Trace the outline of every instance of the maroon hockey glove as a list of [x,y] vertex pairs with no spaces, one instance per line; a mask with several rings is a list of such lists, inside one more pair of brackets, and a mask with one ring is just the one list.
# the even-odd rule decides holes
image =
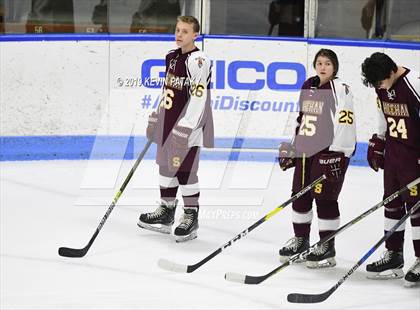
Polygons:
[[294,155],[295,157],[295,151],[294,146],[290,143],[286,142],[282,142],[279,148],[279,164],[280,168],[284,171],[290,168],[295,166],[295,160]]
[[148,125],[146,131],[146,135],[148,140],[150,140],[154,142],[156,142],[155,134],[156,130],[156,127],[158,119],[158,114],[155,112],[154,112],[150,115],[149,116],[148,121]]
[[384,167],[384,155],[385,143],[385,139],[381,137],[376,134],[375,133],[369,141],[367,156],[367,158],[369,165],[373,170],[378,171],[380,167],[382,170]]
[[192,133],[192,129],[189,128],[176,125],[172,130],[172,141],[173,145],[177,148],[186,149],[188,148],[188,143],[189,137]]
[[327,178],[327,180],[332,181],[338,180],[341,175],[343,174],[343,170],[345,169],[345,158],[344,153],[340,152],[337,152],[329,151],[321,154],[319,158],[319,162]]

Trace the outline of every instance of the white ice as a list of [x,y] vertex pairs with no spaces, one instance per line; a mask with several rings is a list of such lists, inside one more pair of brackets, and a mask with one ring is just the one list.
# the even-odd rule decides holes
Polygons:
[[[301,265],[290,266],[258,285],[246,285],[224,281],[225,271],[254,275],[265,274],[279,265],[278,250],[292,235],[291,206],[286,208],[191,274],[179,274],[162,270],[156,265],[159,257],[185,264],[193,264],[205,257],[290,197],[292,171],[282,172],[275,165],[264,163],[202,161],[200,169],[201,197],[200,229],[198,239],[182,244],[175,243],[171,236],[140,230],[136,224],[139,214],[154,209],[159,195],[158,188],[157,167],[152,160],[144,160],[138,169],[85,258],[62,258],[57,251],[60,246],[82,248],[91,237],[134,161],[52,161],[0,162],[1,226],[1,309],[284,309],[420,309],[419,288],[405,289],[402,280],[375,281],[366,279],[365,264],[346,280],[331,297],[321,304],[305,305],[289,304],[285,297],[292,292],[321,293],[333,286],[383,235],[383,209],[379,210],[336,237],[337,267],[326,270],[309,270]],[[341,225],[346,223],[382,199],[382,175],[367,168],[351,166],[348,172],[340,199]],[[410,224],[406,223],[405,270],[414,262]],[[314,217],[311,239],[312,243],[318,241],[316,216]],[[380,257],[383,246],[369,258],[368,262]]]

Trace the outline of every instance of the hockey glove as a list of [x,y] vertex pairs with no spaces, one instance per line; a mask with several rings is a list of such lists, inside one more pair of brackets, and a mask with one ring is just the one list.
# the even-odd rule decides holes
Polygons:
[[382,170],[384,167],[384,157],[385,143],[385,139],[381,136],[376,135],[375,133],[369,141],[367,156],[367,158],[369,165],[373,170],[378,171],[380,167]]
[[294,146],[290,143],[286,142],[282,142],[279,148],[279,157],[278,159],[280,168],[284,171],[290,168],[295,166],[295,160],[294,155],[295,157],[295,151]]
[[337,152],[329,151],[321,154],[319,158],[319,162],[326,176],[328,181],[334,181],[338,180],[343,173],[343,171],[345,168],[345,158],[344,153],[340,152]]
[[150,115],[149,116],[148,121],[148,125],[146,131],[146,135],[148,140],[155,142],[156,142],[155,134],[156,130],[156,127],[158,119],[158,114],[155,112],[154,112]]
[[176,125],[172,130],[170,145],[168,149],[168,167],[171,172],[177,172],[180,168],[186,157],[190,149],[188,147],[188,141],[192,131],[190,128],[180,126]]
[[172,142],[175,148],[186,149],[188,148],[188,141],[190,136],[192,132],[191,128],[184,127],[176,125],[172,130]]

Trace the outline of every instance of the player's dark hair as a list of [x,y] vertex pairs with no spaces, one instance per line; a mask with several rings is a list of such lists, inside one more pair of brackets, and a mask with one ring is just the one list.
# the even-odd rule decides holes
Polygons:
[[186,23],[193,25],[193,30],[198,33],[200,30],[200,25],[198,20],[193,16],[178,16],[177,21],[180,22],[180,21]]
[[318,57],[322,56],[327,58],[332,62],[334,69],[333,73],[333,77],[337,77],[336,76],[338,72],[339,66],[338,58],[335,52],[329,49],[320,49],[315,56],[313,62],[313,67],[316,68],[316,62],[318,58]]
[[367,86],[378,88],[381,81],[387,79],[391,76],[391,72],[397,72],[398,68],[395,62],[387,55],[383,53],[377,52],[371,55],[370,57],[366,58],[362,64],[362,80],[364,85]]

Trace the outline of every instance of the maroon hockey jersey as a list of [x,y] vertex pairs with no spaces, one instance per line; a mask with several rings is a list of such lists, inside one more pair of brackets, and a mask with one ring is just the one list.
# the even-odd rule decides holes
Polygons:
[[406,70],[396,81],[389,90],[383,89],[375,89],[378,96],[378,107],[380,111],[379,122],[379,134],[384,135],[388,144],[397,144],[401,143],[420,152],[420,102],[419,89],[420,82],[418,73],[405,68]]
[[353,98],[349,86],[337,78],[326,83],[319,87],[313,85],[316,77],[311,77],[303,84],[299,99],[300,111],[297,121],[297,126],[294,140],[297,156],[304,156],[309,157],[325,149],[333,151],[343,152],[347,157],[351,157],[354,151],[356,142],[356,133],[355,118],[353,104]]

